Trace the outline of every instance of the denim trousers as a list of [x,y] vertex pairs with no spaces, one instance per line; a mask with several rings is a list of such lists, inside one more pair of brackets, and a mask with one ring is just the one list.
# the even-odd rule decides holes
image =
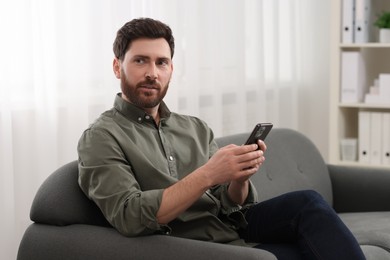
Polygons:
[[240,231],[240,236],[248,242],[255,243],[259,243],[256,247],[272,252],[279,259],[323,259],[327,260],[346,259],[350,260],[361,259],[365,259],[364,255],[357,241],[353,235],[336,213],[322,197],[319,193],[309,190],[291,192],[259,203],[253,206],[247,211],[245,216],[248,223],[247,227]]

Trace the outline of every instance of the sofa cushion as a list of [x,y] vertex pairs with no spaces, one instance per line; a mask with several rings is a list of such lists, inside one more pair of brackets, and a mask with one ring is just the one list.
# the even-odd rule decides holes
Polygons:
[[[290,191],[311,189],[320,193],[328,203],[332,205],[332,191],[330,178],[326,164],[318,150],[312,142],[306,137],[295,130],[279,128],[273,128],[265,141],[267,148],[265,155],[266,160],[258,173],[250,178],[257,188],[260,201],[262,201]],[[239,145],[243,144],[249,136],[249,134],[239,134],[216,139],[218,144],[221,147],[231,143]]]
[[[348,227],[354,235],[358,241],[365,253],[368,259],[390,259],[390,224],[390,211],[379,212],[343,213],[339,214],[340,217]],[[382,255],[387,256],[386,258],[381,257],[377,258],[377,257]],[[368,257],[369,255],[374,257]]]
[[50,175],[40,187],[33,201],[30,213],[31,220],[37,223],[56,225],[85,224],[108,226],[108,223],[97,206],[84,195],[78,184],[78,164],[76,160],[63,166]]
[[21,242],[18,253],[17,260],[70,260],[118,260],[141,259],[156,259],[161,260],[184,259],[209,260],[241,259],[250,260],[259,259],[276,260],[276,257],[267,251],[258,249],[207,242],[162,235],[145,236],[132,238],[123,236],[113,228],[89,225],[80,225],[58,226],[38,224],[32,224],[26,231]]
[[367,245],[362,245],[361,247],[367,260],[390,260],[390,255],[388,251],[382,248],[377,246]]

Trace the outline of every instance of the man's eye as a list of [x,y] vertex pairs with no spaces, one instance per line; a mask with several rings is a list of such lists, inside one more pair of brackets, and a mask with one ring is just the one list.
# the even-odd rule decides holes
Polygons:
[[158,65],[163,66],[165,66],[169,64],[168,61],[164,60],[161,61],[160,62],[159,60]]
[[135,59],[135,63],[140,64],[144,64],[145,62],[145,60],[143,59]]

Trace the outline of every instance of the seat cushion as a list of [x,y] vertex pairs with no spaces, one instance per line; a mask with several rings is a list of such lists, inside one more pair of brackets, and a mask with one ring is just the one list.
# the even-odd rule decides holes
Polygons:
[[351,213],[343,213],[339,214],[340,217],[344,222],[350,229],[355,236],[362,248],[368,260],[369,259],[390,259],[390,211],[384,212],[373,212]]
[[159,235],[146,236],[133,238],[123,236],[113,228],[89,225],[80,225],[58,226],[38,224],[32,224],[26,231],[24,235],[19,248],[17,260],[66,260],[70,259],[74,260],[114,260],[147,259],[169,260],[173,259],[200,260],[207,260],[244,259],[249,260],[253,259],[276,260],[275,256],[269,252],[264,250],[209,242],[186,239],[171,236]]

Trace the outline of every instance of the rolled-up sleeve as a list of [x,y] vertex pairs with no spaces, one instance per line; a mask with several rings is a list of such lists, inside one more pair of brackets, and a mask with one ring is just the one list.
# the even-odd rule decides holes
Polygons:
[[95,130],[89,129],[84,132],[78,144],[79,162],[79,184],[84,193],[95,202],[111,225],[116,228],[119,232],[126,236],[135,236],[152,234],[159,231],[164,232],[168,228],[157,223],[156,215],[161,203],[162,197],[163,189],[158,189],[142,191],[122,150],[119,145],[110,134],[100,130]]
[[246,210],[257,202],[257,193],[255,188],[250,181],[249,191],[248,195],[243,205],[235,204],[230,198],[228,194],[228,185],[221,185],[212,189],[212,194],[219,199],[221,205],[220,214],[226,218],[234,228],[235,227],[237,230],[241,228],[245,228],[248,224],[246,220],[245,215]]
[[257,202],[258,196],[257,197],[257,192],[252,182],[250,182],[248,195],[243,205],[239,205],[233,202],[232,201],[229,196],[228,191],[228,184],[222,185],[216,187],[211,190],[213,195],[220,200],[222,213],[228,215],[232,213],[242,209],[242,208],[246,208],[252,205]]

